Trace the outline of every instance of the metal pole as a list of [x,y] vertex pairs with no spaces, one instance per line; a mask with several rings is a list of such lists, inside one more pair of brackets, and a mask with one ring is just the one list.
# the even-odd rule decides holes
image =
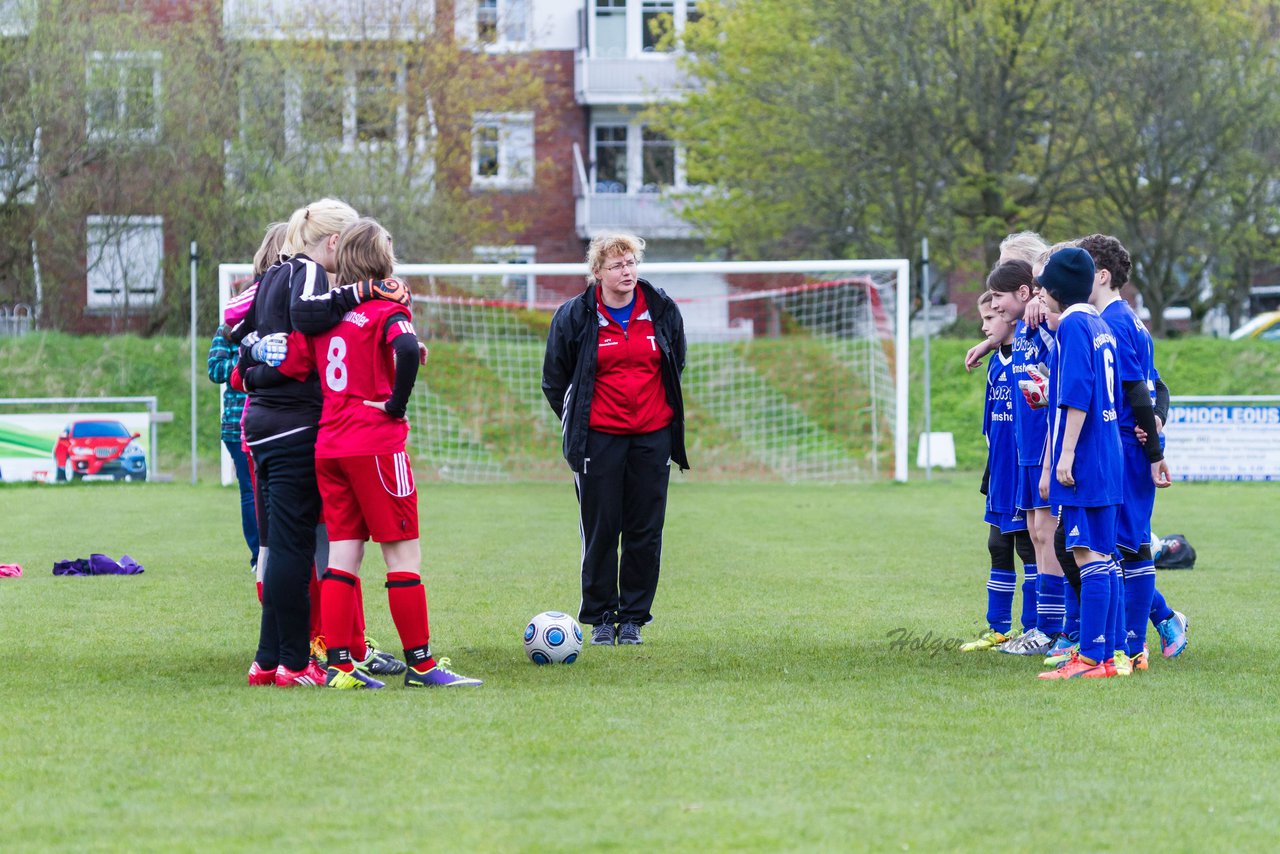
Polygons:
[[197,484],[197,385],[196,381],[197,361],[197,282],[198,246],[196,241],[191,241],[190,246],[190,378],[191,484]]
[[922,239],[921,283],[923,339],[923,391],[925,470],[926,480],[931,480],[931,438],[932,434],[931,423],[931,386],[930,341],[931,336],[929,311],[930,303],[928,237]]

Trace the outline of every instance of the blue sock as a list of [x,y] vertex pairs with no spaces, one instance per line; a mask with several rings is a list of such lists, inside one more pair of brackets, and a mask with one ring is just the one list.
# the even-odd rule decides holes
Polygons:
[[1073,642],[1078,642],[1080,635],[1080,618],[1081,608],[1080,595],[1072,585],[1067,582],[1064,586],[1064,617],[1063,634]]
[[990,577],[987,585],[988,597],[987,621],[990,628],[1005,634],[1009,633],[1012,623],[1012,604],[1016,582],[1016,573],[1011,570],[998,569],[993,567],[990,571]]
[[1038,626],[1038,603],[1037,599],[1038,583],[1037,564],[1024,564],[1023,582],[1021,587],[1022,597],[1022,605],[1020,619],[1024,631],[1028,631]]
[[1109,607],[1108,658],[1113,657],[1112,653],[1117,650],[1122,651],[1126,649],[1125,638],[1125,598],[1124,583],[1120,566],[1113,560],[1110,565],[1111,579],[1111,599]]
[[1096,662],[1101,662],[1112,657],[1108,625],[1114,625],[1110,608],[1112,581],[1109,561],[1094,561],[1081,566],[1080,645],[1080,654]]
[[1062,632],[1064,612],[1064,587],[1065,579],[1061,576],[1055,576],[1044,573],[1037,573],[1037,628],[1047,636],[1052,637]]
[[1125,605],[1126,645],[1128,654],[1133,657],[1143,651],[1147,630],[1147,620],[1152,610],[1155,591],[1155,577],[1156,573],[1152,560],[1125,562],[1124,568],[1125,580]]
[[1153,592],[1152,605],[1149,614],[1149,619],[1154,627],[1173,616],[1173,611],[1167,604],[1163,596],[1158,589],[1154,589],[1154,580],[1153,583]]

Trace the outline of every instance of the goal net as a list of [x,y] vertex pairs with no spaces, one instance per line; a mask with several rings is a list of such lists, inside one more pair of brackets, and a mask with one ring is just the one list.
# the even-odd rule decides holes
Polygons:
[[[906,477],[907,307],[898,295],[908,293],[907,261],[689,262],[643,263],[640,275],[676,299],[685,322],[688,350],[682,381],[686,412],[686,445],[696,478],[847,482]],[[503,264],[435,265],[405,264],[396,269],[414,293],[414,323],[431,352],[410,404],[410,452],[422,477],[464,482],[559,478],[567,470],[560,454],[560,426],[541,391],[541,369],[549,323],[556,307],[584,290],[585,266],[578,264]],[[222,265],[223,293],[247,267]]]

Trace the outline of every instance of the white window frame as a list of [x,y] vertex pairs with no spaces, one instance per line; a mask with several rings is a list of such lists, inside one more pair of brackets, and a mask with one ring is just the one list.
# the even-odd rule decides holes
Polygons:
[[[341,97],[342,123],[342,135],[340,140],[334,140],[340,151],[347,153],[357,151],[377,151],[385,142],[377,140],[359,140],[358,116],[359,68],[355,63],[344,68]],[[307,142],[302,134],[304,88],[303,71],[294,68],[286,76],[284,83],[284,134],[286,151],[293,153],[305,150],[309,146],[326,144],[322,142]],[[392,143],[398,150],[409,148],[410,143],[407,97],[407,61],[402,53],[398,58],[395,71],[395,85],[398,96]],[[413,145],[419,150],[424,150],[426,143],[423,132],[434,135],[434,125],[429,129],[418,127],[414,129]]]
[[[473,116],[471,156],[471,184],[473,190],[525,190],[533,188],[536,156],[536,136],[533,112],[513,112],[509,113],[479,112]],[[480,175],[479,131],[483,128],[496,128],[498,132],[498,174],[491,176]]]
[[[644,145],[643,133],[646,123],[636,114],[626,114],[609,110],[602,110],[594,112],[589,122],[588,135],[589,155],[591,164],[589,177],[592,188],[596,187],[598,177],[596,173],[597,151],[596,126],[627,126],[626,148],[627,194],[653,195],[654,191],[643,190]],[[687,179],[685,147],[677,142],[674,146],[674,183],[660,192],[683,191],[690,189]]]
[[89,215],[86,220],[86,307],[91,311],[108,312],[127,307],[131,311],[135,309],[148,309],[159,303],[163,295],[164,245],[164,218],[152,215]]
[[[497,12],[496,37],[493,42],[481,43],[479,32],[479,0],[455,0],[455,35],[459,42],[478,52],[495,53],[524,52],[532,49],[532,22],[534,10],[534,0],[496,0]],[[513,39],[509,27],[515,13],[519,9],[524,21],[524,32]]]
[[[644,0],[626,0],[625,6],[626,24],[626,41],[625,58],[634,59],[671,57],[673,52],[646,51],[643,47],[644,35],[643,23]],[[601,57],[597,50],[597,38],[596,27],[597,21],[596,0],[587,0],[588,33],[589,55],[593,57]],[[676,0],[673,12],[673,27],[677,35],[683,34],[688,18],[689,0]]]
[[[85,104],[87,133],[91,140],[111,140],[128,139],[140,142],[156,142],[160,139],[162,119],[162,54],[157,51],[127,51],[111,52],[93,51],[87,54],[85,72],[86,89]],[[124,122],[129,107],[125,83],[125,70],[139,67],[149,68],[152,73],[152,102],[154,106],[154,114],[151,126],[144,128],[124,128]],[[94,70],[104,66],[114,66],[116,70],[116,123],[104,126],[95,125],[91,102]]]
[[[537,252],[536,246],[527,244],[516,244],[512,245],[479,245],[473,247],[473,256],[478,263],[532,264],[536,263]],[[537,277],[533,275],[510,274],[502,277],[500,287],[512,297],[523,298],[531,308],[537,299]],[[479,286],[479,277],[473,277],[473,283]]]

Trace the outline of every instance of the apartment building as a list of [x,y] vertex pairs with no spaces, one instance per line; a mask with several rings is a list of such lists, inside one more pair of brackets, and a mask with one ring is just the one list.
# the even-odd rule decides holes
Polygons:
[[[247,256],[252,247],[236,246],[266,223],[215,234],[182,204],[185,197],[222,194],[250,201],[228,207],[230,217],[277,219],[288,213],[271,206],[273,180],[306,157],[342,166],[345,158],[376,156],[392,170],[378,180],[463,191],[490,224],[466,246],[452,245],[448,260],[581,261],[588,239],[603,232],[625,229],[647,239],[649,260],[688,260],[702,249],[671,195],[689,187],[681,148],[645,123],[645,108],[679,96],[682,86],[675,52],[659,34],[680,31],[698,16],[692,0],[138,0],[106,6],[141,14],[150,33],[147,39],[95,38],[86,24],[80,47],[68,46],[67,79],[80,90],[66,108],[0,149],[0,201],[11,221],[58,197],[60,217],[14,250],[0,303],[43,301],[41,326],[80,331],[148,331],[176,325],[184,315],[188,242],[201,239],[206,264]],[[478,105],[459,116],[457,91],[434,99],[415,88],[414,75],[499,75],[517,67],[541,80],[541,93],[533,104],[509,99],[496,108]],[[29,0],[3,0],[0,4],[0,40],[33,39],[43,7]],[[57,181],[21,182],[22,175],[67,171],[50,137],[97,150],[90,164]],[[166,28],[196,28],[206,23],[204,70],[180,62],[193,48],[166,39]],[[414,59],[423,46],[448,41],[471,63],[442,71]],[[255,78],[244,67],[292,46],[303,59]],[[83,0],[82,21],[102,20],[98,0]],[[270,176],[248,174],[254,162],[277,171]],[[196,99],[185,115],[174,112],[182,97]],[[313,86],[307,75],[326,78],[326,87]],[[379,57],[379,63],[362,65],[359,57]]]

